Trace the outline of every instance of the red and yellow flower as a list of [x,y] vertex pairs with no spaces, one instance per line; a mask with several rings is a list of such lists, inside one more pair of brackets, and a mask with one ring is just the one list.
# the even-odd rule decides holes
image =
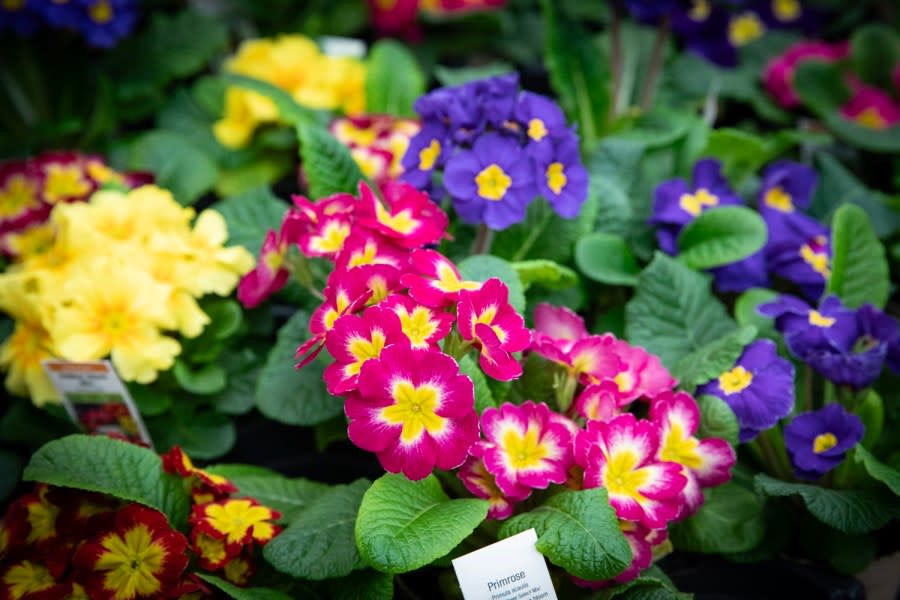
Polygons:
[[178,475],[188,480],[194,504],[201,504],[224,498],[239,490],[235,485],[223,477],[195,467],[189,457],[179,446],[174,445],[167,454],[161,455],[163,468],[166,472]]

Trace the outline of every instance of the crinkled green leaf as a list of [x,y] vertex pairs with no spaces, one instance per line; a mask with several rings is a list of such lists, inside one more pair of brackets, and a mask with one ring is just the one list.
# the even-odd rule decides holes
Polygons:
[[326,582],[330,593],[330,600],[391,600],[394,596],[393,579],[392,575],[369,569],[356,571],[345,577]]
[[329,395],[325,387],[323,378],[324,368],[321,361],[314,360],[300,369],[295,368],[295,355],[298,347],[308,339],[308,315],[303,311],[298,311],[278,332],[276,342],[269,354],[258,380],[256,390],[256,404],[261,413],[270,418],[291,425],[315,425],[341,413],[343,409],[343,399]]
[[323,127],[310,122],[302,122],[297,127],[298,137],[300,145],[301,166],[306,177],[309,194],[313,200],[320,199],[341,192],[356,194],[360,182],[364,181],[364,177],[357,164],[350,154],[350,150],[336,139]]
[[191,393],[201,395],[212,395],[220,392],[225,388],[227,381],[227,376],[223,368],[215,364],[207,364],[195,369],[188,365],[180,359],[176,359],[172,372],[179,385],[185,390]]
[[770,496],[800,496],[811,514],[824,523],[840,531],[847,533],[865,533],[882,527],[892,519],[900,516],[900,502],[897,498],[882,490],[837,490],[824,488],[809,484],[784,482],[773,478],[765,474],[758,474],[755,479],[755,485],[758,491]]
[[696,398],[701,415],[701,420],[696,435],[701,439],[713,437],[724,439],[733,445],[737,445],[739,441],[739,434],[740,428],[735,414],[725,401],[716,396],[710,395],[702,395]]
[[552,290],[565,289],[577,284],[578,280],[577,274],[569,268],[556,262],[544,259],[534,259],[511,263],[526,290],[533,284]]
[[359,480],[349,485],[333,487],[321,495],[292,521],[290,526],[267,544],[264,549],[264,558],[279,571],[298,578],[317,580],[344,576],[365,566],[357,550],[354,534],[354,529],[359,508],[363,495],[370,485],[368,480]]
[[471,256],[457,264],[463,279],[467,280],[483,282],[491,278],[498,278],[509,288],[509,303],[520,313],[524,313],[525,307],[524,287],[515,268],[509,262],[492,255],[483,254]]
[[204,408],[199,410],[194,405],[182,402],[174,404],[171,412],[144,419],[156,447],[160,449],[169,448],[177,444],[190,456],[196,459],[213,459],[221,456],[230,450],[236,441],[236,432],[234,424],[226,415]]
[[538,537],[536,548],[553,563],[563,568],[572,575],[589,580],[601,580],[610,579],[625,569],[631,562],[632,552],[620,528],[614,511],[609,504],[606,490],[602,487],[584,490],[562,492],[547,499],[544,504],[510,519],[501,526],[500,537],[505,538],[532,528],[537,531]]
[[254,255],[258,255],[267,233],[270,229],[277,231],[288,206],[272,193],[268,188],[262,187],[217,202],[213,207],[225,218],[228,228],[228,244],[233,245],[239,245],[243,246]]
[[155,177],[155,183],[171,192],[179,203],[187,205],[192,204],[213,187],[219,175],[218,167],[209,156],[193,144],[190,138],[177,132],[162,130],[151,130],[140,135],[128,145],[125,155],[125,168],[137,171],[151,171]]
[[404,573],[426,565],[449,552],[473,531],[487,515],[488,502],[480,499],[449,499],[433,474],[420,481],[410,481],[404,475],[386,474],[373,483],[364,496],[359,511],[355,532],[357,546],[364,561],[377,570],[388,573]]
[[896,30],[886,23],[870,23],[856,29],[850,39],[850,59],[853,73],[869,84],[884,89],[891,89],[894,85],[894,69],[900,58],[900,39]]
[[895,495],[900,496],[900,472],[886,465],[875,457],[874,455],[861,445],[855,447],[855,460],[863,464],[870,475],[877,480],[883,482]]
[[672,526],[670,530],[671,539],[677,549],[705,553],[730,553],[747,551],[755,547],[762,539],[765,532],[764,505],[755,493],[732,482],[704,490],[705,501],[696,513],[684,521]]
[[724,206],[713,208],[705,211],[685,227],[678,236],[679,258],[687,265],[695,269],[708,269],[738,262],[754,254],[765,245],[767,237],[766,225],[758,213],[746,207],[740,206]]
[[728,316],[724,307],[710,292],[708,277],[690,269],[675,259],[657,252],[653,260],[640,274],[634,297],[626,304],[626,336],[630,342],[638,345],[659,356],[664,364],[672,369],[680,358],[731,332],[737,326]]
[[405,117],[415,116],[412,106],[414,101],[425,92],[426,86],[425,78],[415,58],[405,45],[389,39],[382,39],[374,44],[368,57],[366,79],[366,107],[369,112]]
[[251,497],[281,513],[281,521],[290,524],[306,511],[314,502],[331,489],[328,485],[302,478],[289,478],[277,473],[265,470],[253,469],[248,471],[244,465],[217,465],[206,469],[210,472],[223,476],[234,484],[239,490],[238,495]]
[[104,436],[93,436],[74,434],[48,443],[35,452],[24,471],[23,479],[96,492],[147,505],[164,513],[175,527],[180,527],[186,520],[190,507],[190,500],[179,478],[163,472],[161,459],[154,451],[131,443]]
[[780,140],[771,136],[766,138],[736,128],[719,128],[710,132],[707,144],[701,155],[716,158],[722,162],[724,175],[732,182],[736,183],[757,172],[765,164],[776,157],[790,145],[787,140]]
[[679,359],[672,371],[673,376],[678,379],[681,387],[691,392],[697,386],[705,383],[717,377],[733,366],[741,354],[745,346],[755,338],[757,331],[754,326],[741,327]]
[[575,263],[579,270],[590,279],[613,285],[627,285],[632,286],[637,284],[637,275],[641,271],[637,261],[624,239],[617,235],[600,232],[595,232],[579,239],[575,248]]
[[865,303],[870,303],[879,308],[883,308],[888,298],[890,289],[889,270],[884,248],[876,236],[865,211],[860,207],[848,204],[840,207],[835,214],[832,227],[832,260],[831,275],[827,284],[827,292],[837,294],[846,306],[856,308]]
[[291,596],[283,592],[269,588],[253,587],[239,587],[225,580],[215,576],[199,572],[196,575],[201,579],[223,592],[229,597],[235,600],[290,600]]

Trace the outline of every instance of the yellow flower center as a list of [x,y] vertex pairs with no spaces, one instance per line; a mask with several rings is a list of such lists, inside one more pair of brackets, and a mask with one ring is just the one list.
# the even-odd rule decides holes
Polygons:
[[837,445],[838,441],[835,435],[827,431],[826,433],[820,434],[815,437],[813,443],[813,449],[814,453],[819,454],[823,453],[833,448]]
[[419,170],[424,171],[429,171],[433,169],[436,162],[440,155],[442,149],[440,143],[437,139],[433,139],[428,146],[419,151]]
[[529,121],[527,134],[529,138],[535,141],[541,141],[549,133],[543,121],[537,118],[534,118]]
[[[267,507],[253,505],[249,500],[237,500],[230,500],[223,504],[212,505],[207,508],[206,515],[209,524],[217,531],[225,535],[225,543],[237,543],[244,539],[249,529],[262,526],[269,527],[265,521],[273,515]],[[258,532],[254,531],[254,538]]]
[[879,130],[887,128],[887,122],[875,107],[868,107],[863,110],[855,117],[855,121],[859,124],[865,127]]
[[336,129],[336,133],[338,138],[359,146],[368,147],[372,146],[375,142],[377,137],[377,131],[372,127],[358,127],[349,120],[341,120]]
[[52,204],[71,198],[77,198],[87,195],[91,188],[91,184],[84,176],[80,168],[76,166],[71,166],[52,164],[47,167],[44,189],[44,194],[48,202]]
[[765,193],[764,201],[766,205],[782,212],[788,213],[794,211],[794,206],[792,200],[791,195],[786,192],[779,186],[775,186]]
[[829,263],[829,258],[826,253],[814,251],[809,244],[804,244],[800,250],[801,258],[815,271],[827,279],[831,273]]
[[499,201],[504,197],[507,191],[512,184],[512,180],[500,166],[496,164],[491,164],[480,172],[475,179],[477,186],[479,196],[485,199],[493,201]]
[[753,374],[739,365],[730,370],[723,373],[718,377],[719,384],[723,392],[727,395],[738,393],[747,388],[753,382]]
[[350,304],[350,301],[345,292],[341,291],[337,295],[335,301],[335,307],[328,310],[324,316],[323,321],[327,330],[332,329],[335,321],[346,311]]
[[801,14],[801,4],[796,0],[773,0],[772,5],[772,10],[775,16],[779,21],[786,22],[790,22],[799,18]]
[[810,324],[815,326],[824,328],[831,327],[835,322],[835,318],[823,316],[819,311],[815,310],[811,310],[808,316],[808,320]]
[[351,151],[352,157],[366,178],[373,179],[383,172],[386,166],[386,159],[380,155],[372,153],[365,149],[355,149]]
[[165,567],[166,549],[155,541],[151,532],[146,525],[139,524],[126,531],[123,538],[116,533],[107,534],[101,541],[101,545],[105,551],[101,553],[94,566],[95,570],[108,571],[103,578],[103,588],[111,593],[116,600],[129,600],[138,596],[151,596],[157,594],[163,586],[157,575]]
[[633,388],[636,382],[632,373],[628,371],[624,371],[619,373],[614,377],[614,381],[617,385],[620,392],[630,392]]
[[640,502],[645,499],[638,490],[647,482],[648,474],[645,470],[636,468],[638,464],[638,457],[636,453],[630,450],[620,450],[608,458],[605,474],[605,486],[611,494],[628,496]]
[[679,199],[679,206],[685,211],[693,216],[699,215],[706,207],[710,207],[718,205],[719,199],[705,188],[699,188],[692,194],[683,194]]
[[377,250],[377,244],[373,241],[367,241],[362,250],[362,251],[357,250],[352,253],[348,263],[348,268],[358,267],[356,266],[375,264],[376,262]]
[[284,262],[284,255],[276,249],[263,254],[262,261],[269,272],[274,273],[278,272],[281,268]]
[[389,292],[387,282],[385,278],[380,276],[373,276],[367,283],[368,287],[372,293],[366,304],[370,306],[377,304],[386,298]]
[[335,253],[341,250],[346,239],[350,233],[350,226],[340,221],[331,221],[324,226],[321,235],[313,236],[310,241],[310,245],[315,251],[325,253]]
[[374,330],[371,335],[371,339],[359,337],[354,337],[349,340],[347,344],[347,350],[356,360],[344,368],[344,372],[349,376],[355,375],[359,374],[361,367],[367,360],[379,357],[386,343],[386,337],[382,331],[378,330]]
[[691,8],[689,12],[689,18],[695,21],[704,21],[709,18],[711,11],[710,3],[706,0],[694,0]]
[[409,209],[404,209],[393,215],[388,212],[381,204],[380,202],[376,202],[376,217],[379,223],[399,233],[406,235],[416,229],[419,225],[419,221],[412,218],[411,213]]
[[5,188],[0,189],[0,218],[8,218],[18,215],[28,208],[39,206],[37,195],[37,185],[33,182],[23,175],[13,175],[7,181]]
[[13,600],[18,600],[29,594],[34,594],[48,589],[56,584],[47,567],[25,560],[10,568],[4,576],[3,582]]
[[728,37],[732,46],[740,47],[758,39],[763,36],[766,30],[764,25],[758,16],[752,12],[746,12],[732,18],[729,24]]
[[510,466],[515,470],[521,470],[532,469],[541,465],[542,460],[549,455],[548,447],[540,442],[537,429],[529,426],[523,437],[516,429],[510,428],[502,435],[501,444]]
[[441,262],[438,266],[438,277],[437,281],[439,289],[445,292],[452,293],[464,290],[476,290],[480,288],[481,283],[472,281],[464,281],[459,279],[452,267],[445,263]]
[[662,441],[661,456],[662,460],[679,463],[692,469],[699,469],[702,465],[702,459],[697,450],[699,442],[696,438],[686,435],[680,423],[674,422],[670,422],[670,427]]
[[440,390],[431,384],[425,384],[415,387],[411,382],[403,380],[397,380],[392,384],[391,395],[395,403],[382,409],[381,415],[384,420],[391,424],[402,424],[401,441],[406,444],[413,443],[419,440],[425,430],[430,434],[439,434],[445,429],[446,419],[436,414],[435,410],[440,404]]
[[564,165],[559,162],[553,162],[547,167],[546,174],[548,187],[556,194],[559,195],[567,183],[567,178],[564,171]]
[[39,502],[31,502],[27,504],[27,519],[30,526],[30,530],[26,540],[29,543],[41,542],[50,539],[56,535],[56,523],[57,517],[60,511],[59,507],[44,501],[42,496]]
[[23,9],[25,5],[26,0],[3,0],[0,5],[4,9],[11,12],[14,11],[18,11]]
[[506,332],[498,326],[492,324],[497,314],[497,305],[490,305],[473,320],[472,327],[472,334],[475,335],[475,326],[478,324],[488,325],[495,334],[502,344],[506,339]]
[[437,328],[436,322],[432,321],[430,312],[426,307],[416,306],[411,313],[404,308],[397,311],[403,333],[409,338],[410,342],[413,347],[423,347],[427,346],[427,339],[434,334]]
[[107,0],[100,0],[89,7],[88,12],[91,19],[97,24],[104,25],[112,21],[114,14],[111,3]]

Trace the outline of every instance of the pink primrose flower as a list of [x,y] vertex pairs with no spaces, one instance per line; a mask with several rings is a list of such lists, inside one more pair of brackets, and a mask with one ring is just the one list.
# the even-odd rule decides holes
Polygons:
[[458,364],[450,357],[438,351],[413,349],[406,345],[394,344],[385,348],[378,359],[368,360],[362,366],[358,380],[358,388],[346,397],[345,412],[349,420],[348,434],[353,444],[375,453],[386,470],[393,473],[402,473],[411,480],[424,479],[434,468],[451,469],[458,467],[466,460],[470,448],[478,439],[478,416],[474,408],[474,388],[471,380],[459,372]]
[[883,130],[900,123],[900,105],[887,93],[879,89],[856,82],[852,82],[854,93],[848,102],[839,109],[841,115],[864,127],[876,130]]
[[359,187],[362,206],[360,213],[360,223],[394,240],[398,244],[408,249],[419,248],[427,244],[437,243],[444,237],[448,224],[448,217],[427,195],[406,183],[389,181],[380,186],[384,197],[384,204],[364,182]]
[[394,312],[399,319],[402,332],[407,338],[412,348],[428,348],[439,349],[436,343],[448,335],[453,325],[454,318],[451,314],[419,304],[410,297],[398,294],[392,294],[380,305]]
[[763,79],[764,85],[779,105],[785,108],[792,108],[800,105],[800,100],[794,88],[794,74],[798,66],[809,61],[817,61],[829,63],[837,61],[846,57],[849,51],[849,43],[830,44],[820,41],[810,41],[804,40],[793,45],[782,54],[770,60],[764,70]]
[[502,520],[510,517],[513,513],[516,500],[504,495],[503,491],[497,486],[494,476],[488,472],[482,459],[470,456],[456,474],[467,489],[474,495],[489,501],[488,518]]
[[430,307],[439,308],[457,301],[460,292],[466,290],[477,290],[483,285],[479,282],[462,280],[459,270],[448,258],[433,250],[418,249],[413,251],[410,257],[410,265],[412,272],[404,274],[401,278],[401,283],[409,289],[409,295],[422,304]]

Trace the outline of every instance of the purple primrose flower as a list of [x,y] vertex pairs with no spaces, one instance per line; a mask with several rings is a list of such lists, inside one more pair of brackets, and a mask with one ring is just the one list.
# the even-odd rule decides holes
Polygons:
[[853,447],[862,439],[865,428],[859,416],[848,413],[840,404],[830,404],[819,410],[798,415],[784,430],[784,440],[796,477],[806,480],[815,480],[834,468],[844,460],[846,452]]

